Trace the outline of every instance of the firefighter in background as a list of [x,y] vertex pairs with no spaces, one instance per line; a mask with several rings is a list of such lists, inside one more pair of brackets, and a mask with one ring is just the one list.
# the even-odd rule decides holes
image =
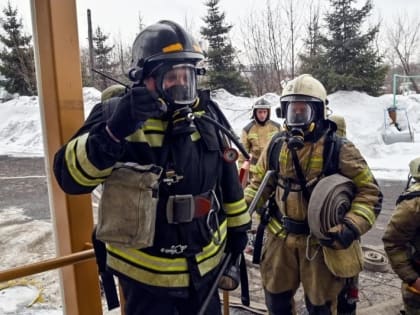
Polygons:
[[389,259],[392,268],[402,281],[402,296],[405,308],[405,315],[415,315],[420,314],[420,157],[412,160],[409,164],[410,174],[406,189],[399,197],[396,203],[396,207],[386,229],[383,237],[384,247]]
[[[240,155],[238,161],[238,165],[240,169],[240,176],[243,188],[245,187],[255,172],[255,166],[261,153],[266,145],[269,143],[274,134],[281,131],[281,126],[277,123],[271,120],[270,121],[271,107],[271,103],[263,97],[256,101],[252,107],[252,112],[251,121],[243,128],[241,136],[241,142],[244,146],[246,150],[250,155],[250,161],[244,161],[243,155]],[[253,253],[253,246],[256,230],[254,226],[248,233],[249,239],[249,244],[246,248],[245,252],[249,254]]]
[[[230,252],[234,256],[240,254],[246,246],[250,218],[239,181],[236,163],[223,158],[222,150],[227,146],[216,126],[203,119],[190,120],[194,112],[204,113],[223,124],[223,120],[215,112],[215,105],[206,91],[199,91],[196,84],[197,64],[204,57],[199,45],[179,24],[169,21],[161,21],[143,29],[134,41],[132,52],[134,66],[128,75],[134,84],[121,96],[96,105],[79,131],[55,154],[54,171],[57,180],[64,191],[70,194],[90,193],[97,185],[107,182],[114,172],[118,172],[120,163],[141,166],[153,165],[162,170],[158,185],[153,187],[153,196],[158,199],[156,208],[152,209],[156,215],[153,245],[141,249],[118,246],[108,243],[106,261],[108,267],[119,279],[125,301],[125,314],[197,315],[215,280],[225,252]],[[205,314],[222,314],[217,290],[212,294]],[[108,118],[106,114],[105,105],[117,104]],[[120,207],[126,206],[123,200]]]
[[[295,314],[294,303],[294,296],[301,282],[304,289],[306,306],[309,314],[337,314],[337,298],[345,283],[345,279],[335,276],[326,264],[324,255],[317,240],[308,237],[310,233],[307,210],[310,193],[317,181],[322,176],[324,160],[323,155],[326,135],[329,129],[337,127],[326,119],[327,94],[323,85],[310,75],[304,74],[287,83],[280,100],[282,113],[285,118],[286,134],[278,157],[279,169],[276,179],[271,177],[264,189],[257,206],[264,204],[269,197],[274,193],[276,206],[267,225],[267,239],[263,246],[260,271],[268,310],[271,315],[286,315]],[[338,169],[340,174],[352,180],[355,186],[355,196],[348,211],[345,215],[343,222],[327,231],[331,241],[324,244],[337,252],[350,246],[372,227],[381,208],[382,194],[366,162],[356,147],[348,139],[344,139],[339,154]],[[267,146],[256,165],[256,173],[245,190],[245,199],[249,205],[254,197],[268,168]],[[309,257],[308,253],[318,253]],[[355,259],[350,255],[346,259]],[[296,174],[302,173],[302,178]]]
[[[243,128],[241,136],[241,142],[244,146],[246,150],[251,155],[249,170],[249,177],[250,179],[255,171],[255,166],[261,153],[266,145],[268,144],[273,135],[281,130],[281,126],[277,123],[271,120],[270,121],[271,103],[264,98],[261,98],[256,101],[252,107],[252,120]],[[238,160],[239,168],[243,167],[244,158],[241,154]]]

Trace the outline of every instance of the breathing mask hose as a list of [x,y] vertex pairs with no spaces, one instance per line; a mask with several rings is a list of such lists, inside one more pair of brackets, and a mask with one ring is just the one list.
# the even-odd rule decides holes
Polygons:
[[196,115],[197,118],[201,118],[211,123],[217,127],[231,140],[232,140],[242,154],[245,158],[246,160],[250,159],[250,157],[248,153],[238,139],[238,138],[233,132],[233,131],[228,129],[224,126],[218,122],[206,115]]

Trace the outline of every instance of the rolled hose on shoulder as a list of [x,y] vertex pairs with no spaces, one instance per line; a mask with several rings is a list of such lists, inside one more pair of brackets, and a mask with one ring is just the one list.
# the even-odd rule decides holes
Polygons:
[[308,222],[312,235],[316,237],[319,240],[329,240],[330,238],[326,236],[327,231],[332,227],[342,223],[345,215],[350,210],[352,199],[354,198],[355,184],[348,178],[339,174],[333,174],[320,180],[314,188],[308,205]]

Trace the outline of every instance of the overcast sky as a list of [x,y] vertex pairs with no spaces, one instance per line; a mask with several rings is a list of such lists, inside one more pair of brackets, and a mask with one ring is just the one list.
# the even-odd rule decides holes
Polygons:
[[[107,0],[76,0],[78,14],[79,36],[80,46],[87,46],[87,9],[91,9],[93,27],[100,26],[105,33],[109,35],[112,40],[120,37],[130,46],[138,29],[139,13],[146,25],[154,23],[161,19],[171,19],[183,25],[187,24],[197,38],[200,27],[204,25],[202,19],[206,14],[207,10],[203,0]],[[373,0],[374,8],[373,18],[377,20],[380,15],[386,24],[395,16],[405,11],[414,16],[420,16],[420,0]],[[240,21],[248,17],[260,8],[265,5],[266,1],[260,0],[222,0],[218,3],[220,8],[226,15],[226,21],[236,26],[240,26]],[[23,17],[26,32],[31,32],[32,28],[30,20],[30,0],[11,0],[12,6],[18,8],[18,14]],[[0,8],[4,8],[9,0],[0,0]],[[328,0],[320,0],[321,5],[328,6]],[[356,0],[359,7],[363,4],[365,0]],[[296,0],[296,3],[302,3],[302,0]],[[271,0],[273,4],[277,0]],[[236,31],[234,26],[232,33]]]

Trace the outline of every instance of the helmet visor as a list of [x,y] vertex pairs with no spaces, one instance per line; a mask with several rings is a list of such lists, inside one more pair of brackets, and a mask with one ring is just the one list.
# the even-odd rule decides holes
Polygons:
[[314,115],[312,107],[310,103],[298,101],[296,102],[290,102],[287,104],[286,121],[287,125],[293,127],[303,127],[309,125],[312,120]]
[[194,102],[196,98],[196,70],[194,66],[190,64],[177,64],[172,66],[169,70],[164,73],[162,77],[162,90],[164,95],[167,100],[176,104],[181,104],[186,105],[190,104]]

